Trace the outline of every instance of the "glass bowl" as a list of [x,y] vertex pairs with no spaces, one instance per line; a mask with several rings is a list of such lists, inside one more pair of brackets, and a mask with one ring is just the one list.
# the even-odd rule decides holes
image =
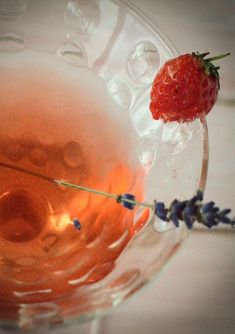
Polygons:
[[[208,141],[206,121],[197,120],[189,124],[181,124],[174,122],[167,124],[153,120],[149,111],[150,92],[153,79],[161,65],[168,59],[177,55],[176,49],[150,19],[128,1],[122,0],[54,0],[48,1],[0,0],[0,69],[3,84],[0,89],[1,103],[0,117],[1,159],[5,166],[1,165],[0,204],[1,225],[0,242],[0,327],[15,330],[19,329],[27,330],[43,327],[52,328],[86,321],[105,314],[151,281],[175,253],[189,232],[184,225],[176,228],[157,219],[146,209],[136,209],[130,212],[115,202],[81,192],[76,192],[29,175],[22,170],[14,171],[8,165],[51,177],[85,185],[98,189],[117,193],[132,192],[140,199],[152,203],[156,199],[169,203],[175,198],[182,199],[191,197],[199,187],[203,190],[206,182],[208,151]],[[81,220],[81,231],[75,230],[72,221],[75,216]]]

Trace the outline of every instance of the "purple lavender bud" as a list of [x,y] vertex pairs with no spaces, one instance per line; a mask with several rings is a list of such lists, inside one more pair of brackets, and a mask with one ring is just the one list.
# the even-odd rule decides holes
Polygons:
[[186,206],[186,207],[183,212],[183,218],[186,225],[189,229],[192,229],[193,225],[193,223],[194,223],[196,219],[195,218],[195,213],[193,208],[191,207]]
[[219,222],[218,221],[216,218],[216,215],[212,212],[211,212],[207,213],[207,214],[203,216],[204,224],[205,225],[209,228],[213,227],[214,226],[218,225]]
[[73,225],[74,225],[76,229],[80,230],[81,228],[81,224],[78,219],[79,218],[74,218],[73,221]]
[[202,213],[202,214],[206,214],[206,213],[211,211],[213,208],[215,204],[215,203],[211,201],[212,202],[209,202],[203,205],[201,209]]
[[198,200],[198,198],[196,194],[195,196],[194,196],[187,202],[187,206],[194,208],[195,208],[196,204],[196,203]]
[[171,210],[171,214],[170,218],[176,227],[179,227],[179,219],[181,218],[182,214],[182,202],[177,201],[179,200],[174,200],[171,205],[170,212]]
[[197,191],[197,195],[196,195],[198,200],[201,201],[203,201],[203,191],[199,189]]
[[185,225],[186,223],[187,228],[191,230],[193,226],[192,222],[190,218],[190,217],[185,216],[184,219]]
[[135,201],[135,196],[133,194],[125,193],[127,194],[120,195],[118,196],[116,201],[119,203],[120,203],[126,208],[130,210],[133,210],[136,204],[134,203],[130,203],[125,200],[128,199],[126,200],[131,200]]
[[176,216],[172,216],[171,219],[173,223],[176,227],[179,227],[179,221]]
[[231,213],[231,209],[225,209],[221,211],[220,212],[221,217],[222,216],[226,216],[227,214]]
[[216,207],[214,206],[211,211],[215,213],[218,213],[220,211],[219,207]]
[[175,199],[172,203],[171,206],[171,213],[177,216],[177,218],[180,213],[181,215],[182,204],[183,203]]
[[232,224],[232,222],[230,218],[225,216],[221,216],[223,217],[220,217],[220,221],[225,224]]
[[220,211],[219,207],[215,206],[215,203],[212,201],[205,204],[201,203],[203,199],[203,192],[200,190],[198,190],[196,195],[187,201],[178,201],[176,198],[170,205],[169,209],[165,207],[164,203],[155,201],[154,206],[154,213],[161,219],[168,222],[172,221],[175,226],[179,228],[179,221],[183,221],[188,228],[192,229],[194,222],[197,221],[202,224],[209,228],[216,226],[220,223],[231,225],[233,228],[235,225],[235,218],[232,219],[227,216],[231,211],[230,209],[225,209]]
[[228,217],[226,216],[232,211],[229,209],[225,209],[221,211],[218,214],[220,221],[225,224],[231,224],[233,227],[233,223],[232,220]]
[[155,205],[155,207],[154,214],[162,220],[165,221],[167,221],[167,214],[168,210],[165,207],[164,203],[160,202],[156,202]]

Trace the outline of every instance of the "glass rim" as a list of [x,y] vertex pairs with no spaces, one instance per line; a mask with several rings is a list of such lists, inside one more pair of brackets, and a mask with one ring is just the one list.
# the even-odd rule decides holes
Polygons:
[[130,11],[132,15],[136,18],[141,21],[141,23],[145,26],[152,32],[157,35],[166,49],[168,49],[174,56],[178,56],[180,54],[178,50],[174,44],[167,36],[157,24],[144,12],[131,1],[129,0],[111,0],[111,2],[118,4],[118,5],[123,7],[129,11]]

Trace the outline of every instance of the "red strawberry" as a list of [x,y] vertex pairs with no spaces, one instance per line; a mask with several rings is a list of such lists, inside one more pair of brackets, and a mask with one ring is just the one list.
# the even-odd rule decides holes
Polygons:
[[194,54],[196,53],[182,55],[165,63],[156,76],[153,83],[151,94],[150,110],[154,119],[161,119],[165,122],[175,121],[182,122],[188,122],[204,116],[211,110],[217,99],[219,88],[219,76],[218,71],[219,67],[215,67],[210,61],[219,59],[228,55],[229,54],[207,59],[204,58],[209,54],[208,52],[203,54]]

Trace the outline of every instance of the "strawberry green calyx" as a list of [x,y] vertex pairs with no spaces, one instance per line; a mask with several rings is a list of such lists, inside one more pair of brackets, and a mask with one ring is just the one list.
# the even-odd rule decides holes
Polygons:
[[200,60],[201,64],[202,67],[205,73],[206,74],[213,77],[218,80],[218,85],[220,89],[219,79],[220,79],[218,71],[220,68],[219,66],[215,66],[212,62],[213,61],[221,59],[231,54],[229,53],[228,53],[205,59],[207,58],[204,58],[210,54],[209,52],[201,53],[201,54],[192,52],[192,56],[193,56]]

